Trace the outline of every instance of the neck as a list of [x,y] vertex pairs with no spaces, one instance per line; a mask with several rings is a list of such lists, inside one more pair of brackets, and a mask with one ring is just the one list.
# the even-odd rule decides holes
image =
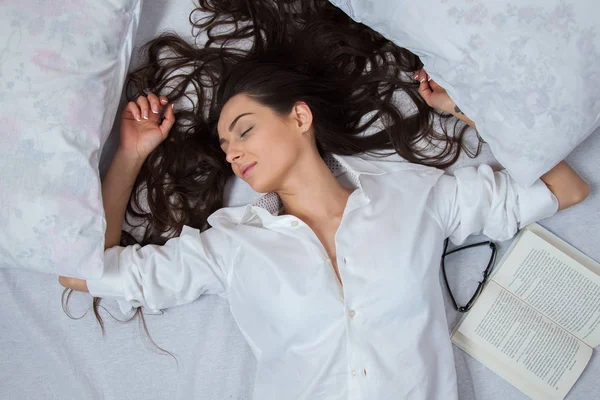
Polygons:
[[286,180],[285,186],[277,192],[283,203],[286,214],[294,215],[309,224],[334,218],[341,218],[352,190],[343,187],[338,181],[318,154],[312,155],[301,161],[295,170],[300,172]]

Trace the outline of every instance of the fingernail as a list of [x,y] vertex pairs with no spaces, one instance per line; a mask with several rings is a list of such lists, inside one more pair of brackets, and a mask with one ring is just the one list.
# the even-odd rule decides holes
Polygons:
[[429,76],[428,81],[431,81],[433,79],[430,77]]
[[161,99],[161,103],[163,104],[167,104],[168,102],[168,100],[166,99]]
[[139,123],[141,120],[139,116],[135,116],[135,118]]
[[159,112],[158,107],[156,105],[152,105],[152,109],[153,113],[158,114]]
[[422,78],[420,81],[420,83],[423,83],[425,80],[425,78]]
[[143,113],[143,117],[144,119],[148,119],[148,110],[144,110]]
[[173,104],[172,102],[171,107],[174,111],[174,103]]

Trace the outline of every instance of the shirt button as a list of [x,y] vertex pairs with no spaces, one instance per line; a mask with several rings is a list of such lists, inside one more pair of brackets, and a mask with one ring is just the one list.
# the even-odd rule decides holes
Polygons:
[[343,259],[344,264],[347,264],[347,259],[345,256]]
[[350,310],[349,313],[350,318],[355,318],[353,317],[357,314],[356,313],[354,310]]
[[356,376],[356,371],[354,368],[352,371],[352,375],[355,376]]
[[295,227],[299,225],[298,221],[294,220],[291,222],[291,226]]

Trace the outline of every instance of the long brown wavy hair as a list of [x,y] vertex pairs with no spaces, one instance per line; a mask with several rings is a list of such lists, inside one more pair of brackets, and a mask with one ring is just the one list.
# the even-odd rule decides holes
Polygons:
[[[438,113],[427,105],[418,93],[418,83],[411,78],[423,65],[417,56],[393,43],[374,30],[353,20],[326,0],[198,0],[198,7],[190,14],[195,40],[191,44],[174,33],[164,33],[143,46],[144,63],[128,75],[125,92],[129,101],[150,92],[165,95],[176,104],[177,121],[166,140],[147,158],[137,178],[127,209],[126,221],[133,226],[143,226],[145,231],[141,244],[162,244],[170,238],[179,235],[184,224],[202,230],[208,229],[207,217],[223,206],[225,184],[233,175],[216,138],[216,124],[222,107],[234,94],[245,93],[277,112],[289,112],[296,101],[304,101],[312,108],[318,151],[347,155],[366,153],[381,155],[396,153],[407,161],[445,168],[458,159],[467,126],[459,123],[447,124],[449,116]],[[93,309],[104,333],[103,320],[97,311],[101,298],[94,298]],[[134,244],[137,240],[123,231],[120,245]],[[398,94],[403,94],[404,102],[411,114],[398,107]],[[134,316],[139,315],[146,331],[143,315],[139,308]],[[452,133],[448,133],[446,126],[453,126]],[[181,106],[185,101],[190,107]]]

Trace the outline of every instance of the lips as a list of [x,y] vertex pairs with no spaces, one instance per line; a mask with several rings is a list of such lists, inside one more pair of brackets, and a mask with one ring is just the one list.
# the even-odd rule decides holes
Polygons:
[[245,165],[245,166],[242,167],[241,171],[242,175],[242,177],[244,177],[253,169],[256,164],[256,162]]

